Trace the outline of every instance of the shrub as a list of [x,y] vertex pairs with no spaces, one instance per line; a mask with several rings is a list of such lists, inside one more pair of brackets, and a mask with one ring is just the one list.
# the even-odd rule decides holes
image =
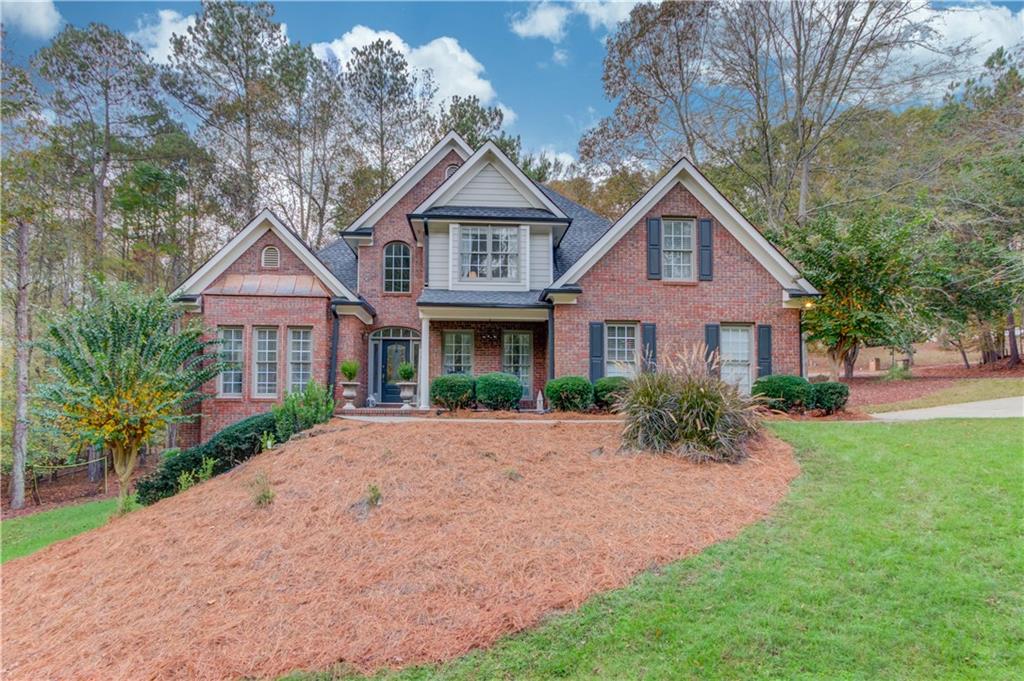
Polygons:
[[789,412],[795,409],[810,406],[811,387],[809,382],[800,376],[790,375],[771,375],[757,379],[752,386],[752,393],[763,397],[768,405],[773,409]]
[[627,446],[659,452],[673,451],[695,461],[715,461],[736,462],[745,455],[745,442],[755,434],[760,424],[756,410],[757,402],[739,394],[736,389],[708,372],[703,348],[697,345],[693,350],[665,363],[658,371],[640,374],[631,382],[620,403],[627,420],[622,440]]
[[358,374],[360,365],[357,360],[345,360],[340,365],[340,369],[342,374],[348,382],[355,381],[356,377]]
[[410,362],[402,362],[398,368],[398,375],[401,380],[407,382],[412,380],[415,375],[415,366]]
[[844,409],[849,397],[849,386],[843,383],[837,382],[824,382],[811,385],[811,395],[810,399],[812,408],[822,409],[828,414],[832,414],[840,410]]
[[334,402],[326,388],[311,380],[306,385],[303,391],[288,394],[281,403],[271,408],[275,421],[276,442],[284,443],[295,434],[330,419],[334,411]]
[[471,407],[474,402],[474,393],[475,383],[473,377],[460,374],[453,374],[436,377],[431,383],[430,394],[432,402],[444,408],[451,410]]
[[579,376],[566,376],[550,380],[545,387],[545,395],[553,409],[564,411],[584,411],[592,405],[594,400],[594,388],[586,378]]
[[911,370],[900,363],[896,363],[889,367],[882,380],[888,381],[905,380],[911,378]]
[[177,493],[180,474],[185,470],[194,474],[203,469],[205,458],[213,459],[212,475],[223,473],[261,451],[261,435],[275,428],[274,414],[268,412],[244,419],[222,430],[205,443],[182,451],[173,457],[164,459],[157,469],[137,482],[136,491],[139,504],[148,505]]
[[476,400],[486,408],[497,410],[509,410],[517,408],[522,395],[523,386],[518,377],[507,373],[496,372],[479,376],[476,381]]
[[624,377],[604,377],[597,380],[594,384],[594,401],[597,406],[606,410],[611,410],[615,408],[617,402],[628,386],[629,381]]

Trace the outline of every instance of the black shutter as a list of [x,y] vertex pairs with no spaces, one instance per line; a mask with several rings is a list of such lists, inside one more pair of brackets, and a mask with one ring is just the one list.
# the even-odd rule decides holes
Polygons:
[[713,240],[712,234],[713,234],[712,220],[708,219],[701,219],[699,222],[699,280],[704,281],[708,281],[712,280],[713,268],[713,252],[712,248]]
[[759,325],[757,328],[757,355],[758,377],[767,376],[772,375],[772,327],[769,325]]
[[656,369],[657,365],[656,325],[655,323],[644,323],[641,325],[642,337],[642,350],[643,354],[642,359],[645,371],[652,371]]
[[658,218],[649,218],[647,221],[647,271],[648,279],[662,279],[661,266],[661,238],[662,234],[661,225],[661,220]]
[[604,326],[603,322],[591,322],[589,325],[589,341],[590,349],[589,353],[590,363],[590,379],[592,383],[604,376]]
[[712,368],[713,355],[718,352],[719,348],[720,328],[719,324],[705,324],[705,342],[707,355],[706,358],[710,371]]

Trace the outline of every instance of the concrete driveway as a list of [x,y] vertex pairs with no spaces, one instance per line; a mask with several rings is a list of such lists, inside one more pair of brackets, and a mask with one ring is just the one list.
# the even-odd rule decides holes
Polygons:
[[933,407],[874,414],[873,419],[883,421],[912,421],[945,418],[993,418],[1024,417],[1024,397],[1011,397],[998,399],[955,404]]

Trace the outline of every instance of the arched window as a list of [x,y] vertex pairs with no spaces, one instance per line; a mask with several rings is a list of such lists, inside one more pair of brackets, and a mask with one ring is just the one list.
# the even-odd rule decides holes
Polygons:
[[278,248],[274,246],[266,246],[261,253],[261,267],[275,269],[280,266],[280,253]]
[[383,271],[385,292],[406,293],[410,291],[411,279],[411,256],[409,246],[402,242],[394,242],[386,245],[384,251],[384,264]]
[[456,173],[459,168],[459,164],[449,164],[445,169],[445,179],[449,178]]

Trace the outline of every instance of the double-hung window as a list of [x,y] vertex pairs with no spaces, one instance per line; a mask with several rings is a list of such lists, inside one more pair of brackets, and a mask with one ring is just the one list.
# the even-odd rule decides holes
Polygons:
[[472,374],[473,349],[473,335],[471,331],[446,331],[444,335],[443,348],[443,374]]
[[663,243],[662,247],[663,269],[663,276],[664,280],[690,281],[694,280],[694,247],[695,219],[667,219],[662,220],[663,228]]
[[312,356],[312,330],[307,328],[289,328],[289,389],[293,392],[303,391],[311,378]]
[[523,399],[529,399],[532,391],[532,333],[528,331],[505,331],[503,338],[502,371],[517,376],[523,385]]
[[278,392],[278,329],[271,327],[257,327],[253,329],[254,347],[254,395],[258,397],[276,397]]
[[219,327],[218,336],[221,342],[220,347],[220,353],[224,368],[220,374],[218,395],[229,397],[241,396],[243,391],[243,327]]
[[409,246],[401,242],[394,242],[385,246],[384,253],[383,273],[384,279],[384,291],[390,293],[406,293],[410,292],[411,270],[411,255]]
[[520,264],[520,232],[518,226],[494,227],[460,226],[460,279],[465,280],[514,281],[519,280]]
[[638,361],[637,340],[637,324],[608,323],[606,327],[606,357],[605,376],[619,376],[632,377],[636,374]]

